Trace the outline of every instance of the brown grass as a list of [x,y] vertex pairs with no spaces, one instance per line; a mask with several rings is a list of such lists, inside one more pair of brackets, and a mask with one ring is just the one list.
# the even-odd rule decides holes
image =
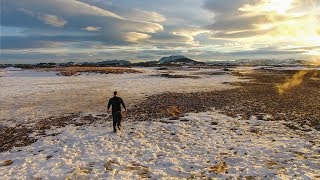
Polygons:
[[162,113],[171,117],[176,117],[180,115],[181,113],[181,112],[177,106],[169,106],[168,108],[161,110]]
[[90,73],[109,74],[114,74],[133,73],[142,73],[141,71],[134,69],[130,68],[114,67],[58,67],[60,68],[55,68],[41,69],[41,71],[57,71],[59,75],[64,76],[72,76],[79,75],[83,73]]

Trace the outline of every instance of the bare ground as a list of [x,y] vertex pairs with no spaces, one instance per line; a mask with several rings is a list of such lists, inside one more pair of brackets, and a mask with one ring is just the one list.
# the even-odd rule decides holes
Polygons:
[[282,94],[278,93],[277,84],[283,84],[298,72],[294,70],[270,70],[260,69],[248,74],[243,75],[239,73],[235,72],[234,73],[245,78],[252,78],[250,82],[233,83],[240,88],[221,91],[186,93],[165,93],[148,97],[144,102],[140,103],[134,108],[130,114],[136,119],[141,120],[149,120],[153,118],[169,117],[171,113],[162,113],[170,111],[170,108],[175,107],[180,110],[175,112],[176,117],[188,112],[199,112],[208,110],[214,108],[232,117],[241,116],[246,119],[253,115],[259,118],[266,114],[272,115],[269,120],[285,120],[289,122],[295,122],[301,126],[306,124],[320,131],[320,88],[319,71],[307,71],[301,83]]

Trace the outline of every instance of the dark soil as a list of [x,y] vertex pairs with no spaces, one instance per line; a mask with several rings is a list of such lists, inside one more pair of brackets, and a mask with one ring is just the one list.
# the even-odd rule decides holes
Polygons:
[[[320,131],[320,80],[318,79],[320,75],[320,71],[308,71],[301,84],[280,95],[275,84],[283,83],[298,71],[288,70],[286,71],[261,69],[245,75],[253,79],[252,81],[232,84],[239,86],[239,88],[222,91],[187,93],[165,93],[148,97],[144,102],[140,103],[130,111],[130,115],[133,119],[144,121],[156,118],[168,117],[169,115],[163,111],[171,107],[176,107],[181,111],[180,115],[189,112],[202,112],[214,108],[221,111],[227,115],[235,117],[239,115],[246,119],[253,115],[258,117],[262,114],[269,114],[273,116],[272,120],[285,120],[289,122],[294,122],[302,125],[306,124]],[[239,73],[235,72],[233,73],[239,76],[244,76]]]
[[19,147],[28,145],[33,143],[37,141],[37,140],[31,137],[29,137],[29,134],[32,133],[32,130],[25,127],[19,127],[15,128],[11,127],[5,127],[7,128],[2,128],[0,132],[0,152],[3,152],[8,150],[14,147]]

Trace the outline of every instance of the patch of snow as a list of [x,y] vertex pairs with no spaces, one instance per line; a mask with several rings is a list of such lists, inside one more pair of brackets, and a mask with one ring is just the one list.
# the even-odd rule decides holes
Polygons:
[[[71,178],[72,179],[110,178],[110,179],[139,179],[145,177],[154,179],[168,179],[168,178],[208,178],[226,179],[249,178],[249,177],[258,179],[316,179],[316,176],[319,175],[320,164],[319,163],[319,131],[302,132],[298,133],[283,125],[284,122],[279,121],[259,121],[259,120],[250,119],[250,120],[242,120],[226,116],[214,111],[204,113],[190,113],[180,119],[169,124],[157,121],[141,122],[135,120],[126,120],[122,124],[124,129],[115,134],[110,131],[112,130],[112,122],[104,118],[94,124],[86,127],[76,127],[71,125],[64,128],[54,129],[47,131],[48,133],[61,133],[58,136],[38,137],[40,139],[35,143],[26,147],[16,148],[0,154],[0,160],[13,160],[13,164],[5,167],[1,167],[0,176],[4,178],[20,178],[32,179],[32,178],[58,179]],[[226,171],[220,171],[214,170],[223,161]],[[253,125],[251,120],[257,121]],[[252,131],[252,128],[255,128],[255,131]]]
[[[67,77],[61,76],[51,76],[35,77],[38,73],[42,76],[42,72],[31,72],[32,76],[26,77],[21,77],[19,73],[24,73],[17,71],[20,76],[6,77],[1,77],[0,82],[1,86],[0,91],[0,119],[14,119],[18,121],[28,121],[55,115],[58,116],[68,113],[91,112],[101,113],[106,111],[106,104],[108,99],[112,96],[112,92],[116,90],[125,101],[129,107],[147,96],[168,91],[173,92],[192,92],[203,91],[222,90],[232,88],[231,86],[222,82],[228,82],[241,81],[238,77],[226,74],[225,75],[209,76],[202,75],[200,79],[189,79],[185,78],[175,79],[170,79],[162,77],[150,76],[159,72],[153,68],[139,68],[145,73],[137,74],[88,74],[84,75]],[[185,74],[206,71],[208,70],[200,69],[192,72],[178,71],[172,73]]]
[[54,77],[59,76],[56,74],[58,73],[53,71],[49,72],[43,71],[27,70],[24,70],[20,68],[8,67],[9,68],[0,69],[0,76],[3,77]]

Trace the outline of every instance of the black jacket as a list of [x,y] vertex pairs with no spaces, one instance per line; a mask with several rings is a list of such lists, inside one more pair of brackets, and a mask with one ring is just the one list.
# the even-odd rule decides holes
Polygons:
[[108,107],[109,110],[110,106],[112,106],[112,114],[114,114],[118,112],[121,112],[121,104],[126,111],[125,103],[124,105],[124,103],[122,99],[122,98],[115,96],[116,97],[113,97],[109,100]]

